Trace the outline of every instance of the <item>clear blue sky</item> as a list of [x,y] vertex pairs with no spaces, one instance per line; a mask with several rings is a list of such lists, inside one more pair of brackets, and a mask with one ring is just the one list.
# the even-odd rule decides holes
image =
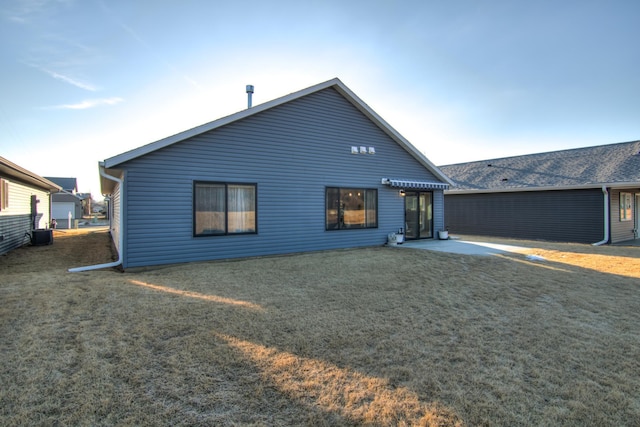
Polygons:
[[0,10],[0,155],[42,176],[77,176],[80,190],[100,198],[97,165],[101,160],[246,108],[245,85],[255,85],[254,106],[336,76],[437,165],[640,139],[640,0],[487,1],[479,0],[366,1],[334,0],[257,1],[135,0],[3,0]]

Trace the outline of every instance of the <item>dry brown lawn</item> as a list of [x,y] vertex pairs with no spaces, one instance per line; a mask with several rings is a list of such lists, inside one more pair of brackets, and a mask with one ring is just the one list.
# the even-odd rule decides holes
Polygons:
[[[482,257],[383,247],[231,261],[174,265],[122,273],[113,269],[69,274],[66,268],[110,261],[113,256],[106,230],[56,231],[53,246],[23,247],[0,257],[0,425],[253,425],[432,425],[505,426],[546,425],[640,426],[640,248],[601,247],[533,242],[503,242],[531,248],[524,253]],[[542,255],[546,261],[527,260],[526,254]]]

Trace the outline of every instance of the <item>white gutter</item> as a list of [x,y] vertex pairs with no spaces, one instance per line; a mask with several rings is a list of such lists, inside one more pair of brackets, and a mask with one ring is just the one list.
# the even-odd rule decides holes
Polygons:
[[608,243],[609,239],[609,216],[610,212],[609,201],[609,194],[606,186],[602,186],[602,190],[604,199],[604,239],[591,245],[598,246]]
[[[123,257],[122,254],[124,246],[122,229],[119,233],[119,241],[118,260],[113,262],[88,266],[73,268],[67,270],[72,273],[77,272],[81,272],[100,269],[107,268],[115,267],[121,265],[123,261]],[[104,170],[104,165],[100,163],[99,169],[100,175],[105,178],[114,181],[119,184],[122,192],[122,185],[123,181],[116,177],[107,174]],[[123,215],[123,204],[121,199],[120,203],[119,214],[120,221],[122,221]]]

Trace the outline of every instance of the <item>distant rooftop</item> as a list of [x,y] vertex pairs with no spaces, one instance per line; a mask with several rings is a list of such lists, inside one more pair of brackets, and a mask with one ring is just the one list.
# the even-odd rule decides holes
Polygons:
[[64,190],[70,192],[77,192],[77,178],[65,177],[47,177],[45,178],[60,186]]
[[455,185],[448,193],[463,192],[490,192],[572,188],[594,188],[604,186],[640,186],[640,141],[629,142],[509,157],[441,166],[438,168],[454,181]]

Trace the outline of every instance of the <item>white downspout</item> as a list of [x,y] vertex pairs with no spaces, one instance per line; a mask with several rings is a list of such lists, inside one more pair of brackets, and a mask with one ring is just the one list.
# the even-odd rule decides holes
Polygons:
[[598,242],[592,244],[595,246],[599,246],[608,243],[609,239],[609,217],[610,213],[609,198],[609,194],[606,186],[603,186],[602,189],[604,200],[604,239]]
[[[123,261],[122,253],[124,248],[124,241],[122,229],[119,232],[119,241],[118,260],[113,262],[88,266],[73,268],[68,269],[69,272],[81,272],[100,269],[107,268],[115,267],[121,265]],[[100,166],[99,171],[100,175],[110,180],[114,181],[120,185],[121,194],[122,196],[122,188],[123,180],[113,176],[109,175],[104,171],[104,167]],[[120,224],[122,224],[123,214],[123,205],[122,200],[120,200],[119,209],[119,216]]]

